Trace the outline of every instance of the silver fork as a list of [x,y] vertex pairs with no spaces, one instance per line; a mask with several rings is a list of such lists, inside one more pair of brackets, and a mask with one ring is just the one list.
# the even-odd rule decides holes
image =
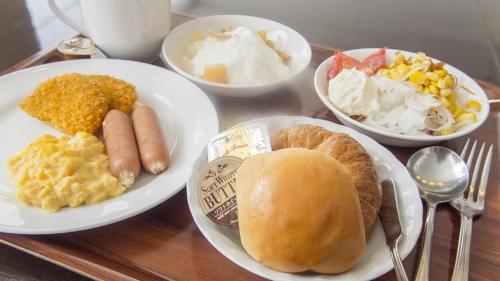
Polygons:
[[[469,266],[470,251],[473,217],[482,214],[484,210],[485,193],[492,159],[493,149],[493,145],[490,145],[484,162],[482,160],[486,144],[483,142],[473,168],[472,165],[477,148],[477,140],[474,140],[471,150],[467,153],[471,139],[468,139],[461,153],[461,158],[466,161],[469,171],[473,171],[471,176],[468,194],[466,189],[463,195],[449,202],[460,214],[461,218],[459,239],[453,273],[451,281],[468,280]],[[476,184],[479,172],[482,167],[482,170],[479,184]],[[478,187],[477,199],[474,199],[474,192]]]

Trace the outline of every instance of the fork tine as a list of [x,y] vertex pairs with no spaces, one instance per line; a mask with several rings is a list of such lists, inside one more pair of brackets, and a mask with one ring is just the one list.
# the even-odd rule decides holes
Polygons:
[[[472,161],[474,156],[477,144],[477,140],[474,140],[472,146],[472,147],[468,154],[467,151],[470,144],[470,138],[468,138],[461,153],[461,158],[466,162],[467,168],[467,169],[469,172],[470,173]],[[461,197],[464,197],[462,198],[467,199],[467,189],[462,195]],[[470,184],[468,188],[469,190],[471,189],[471,185]]]
[[470,138],[468,138],[464,146],[460,155],[460,157],[464,160],[465,160],[465,156],[469,145],[470,143]]
[[[469,191],[468,195],[467,200],[468,201],[472,202],[474,198],[474,192],[476,188],[476,183],[479,170],[481,166],[482,160],[482,156],[484,151],[485,143],[482,143],[478,156],[474,165],[474,168],[469,187]],[[472,157],[469,157],[469,160],[471,160]]]
[[490,145],[487,154],[481,176],[478,193],[477,198],[477,202],[480,204],[481,208],[484,208],[484,204],[485,192],[486,191],[489,174],[491,164],[492,160],[493,149],[493,145]]
[[466,162],[467,162],[467,167],[470,172],[471,169],[472,161],[473,161],[476,149],[477,144],[477,140],[474,140],[472,147]]

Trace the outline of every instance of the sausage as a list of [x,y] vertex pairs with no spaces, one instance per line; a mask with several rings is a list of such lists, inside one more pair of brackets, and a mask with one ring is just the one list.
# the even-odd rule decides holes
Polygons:
[[128,188],[134,183],[135,179],[139,176],[141,167],[140,164],[139,155],[135,138],[130,119],[126,114],[118,110],[111,110],[106,114],[103,124],[103,129],[106,148],[109,159],[110,169],[112,174],[119,179],[122,184]]
[[156,114],[151,107],[143,105],[139,105],[134,110],[132,114],[132,119],[137,142],[143,167],[149,172],[153,174],[157,174],[167,169],[170,164],[169,152]]

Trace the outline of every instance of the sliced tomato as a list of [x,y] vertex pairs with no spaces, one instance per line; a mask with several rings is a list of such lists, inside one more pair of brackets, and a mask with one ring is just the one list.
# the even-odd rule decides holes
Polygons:
[[328,71],[328,80],[332,79],[333,78],[342,70],[343,66],[343,56],[339,55],[343,52],[336,52],[336,53],[333,58],[332,63],[329,68]]
[[[386,52],[386,48],[382,48],[377,51],[373,53],[361,62],[363,70],[364,69],[368,68],[373,71],[372,74],[377,72],[380,69],[387,66],[385,54]],[[370,75],[369,73],[366,74]]]
[[382,48],[377,51],[373,53],[362,61],[356,59],[347,55],[340,51],[336,53],[334,57],[331,65],[328,71],[328,79],[334,78],[343,68],[350,69],[355,68],[366,73],[366,74],[370,76],[375,74],[379,70],[387,65],[385,56],[386,48]]
[[341,71],[345,68],[350,69],[354,68],[359,69],[361,69],[361,62],[354,58],[346,55],[343,52],[339,51],[337,51],[333,59],[332,63],[329,69],[328,70],[328,79],[332,79],[333,78]]
[[343,68],[352,69],[352,68],[361,69],[362,67],[362,63],[358,60],[343,53],[341,54],[343,57]]
[[363,67],[361,67],[363,68],[359,70],[363,71],[367,76],[371,76],[375,74],[376,72],[372,69],[369,67],[365,66]]

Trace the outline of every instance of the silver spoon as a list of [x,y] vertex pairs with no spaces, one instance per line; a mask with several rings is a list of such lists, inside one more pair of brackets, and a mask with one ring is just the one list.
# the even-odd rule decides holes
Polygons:
[[426,202],[427,208],[427,217],[426,217],[421,254],[416,274],[415,280],[421,281],[425,281],[429,280],[429,268],[432,236],[433,232],[435,211],[437,204],[450,201],[463,193],[467,186],[469,178],[467,166],[457,154],[451,150],[443,147],[434,146],[422,149],[418,151],[410,157],[406,166],[410,174],[416,182],[419,189],[420,195]]

